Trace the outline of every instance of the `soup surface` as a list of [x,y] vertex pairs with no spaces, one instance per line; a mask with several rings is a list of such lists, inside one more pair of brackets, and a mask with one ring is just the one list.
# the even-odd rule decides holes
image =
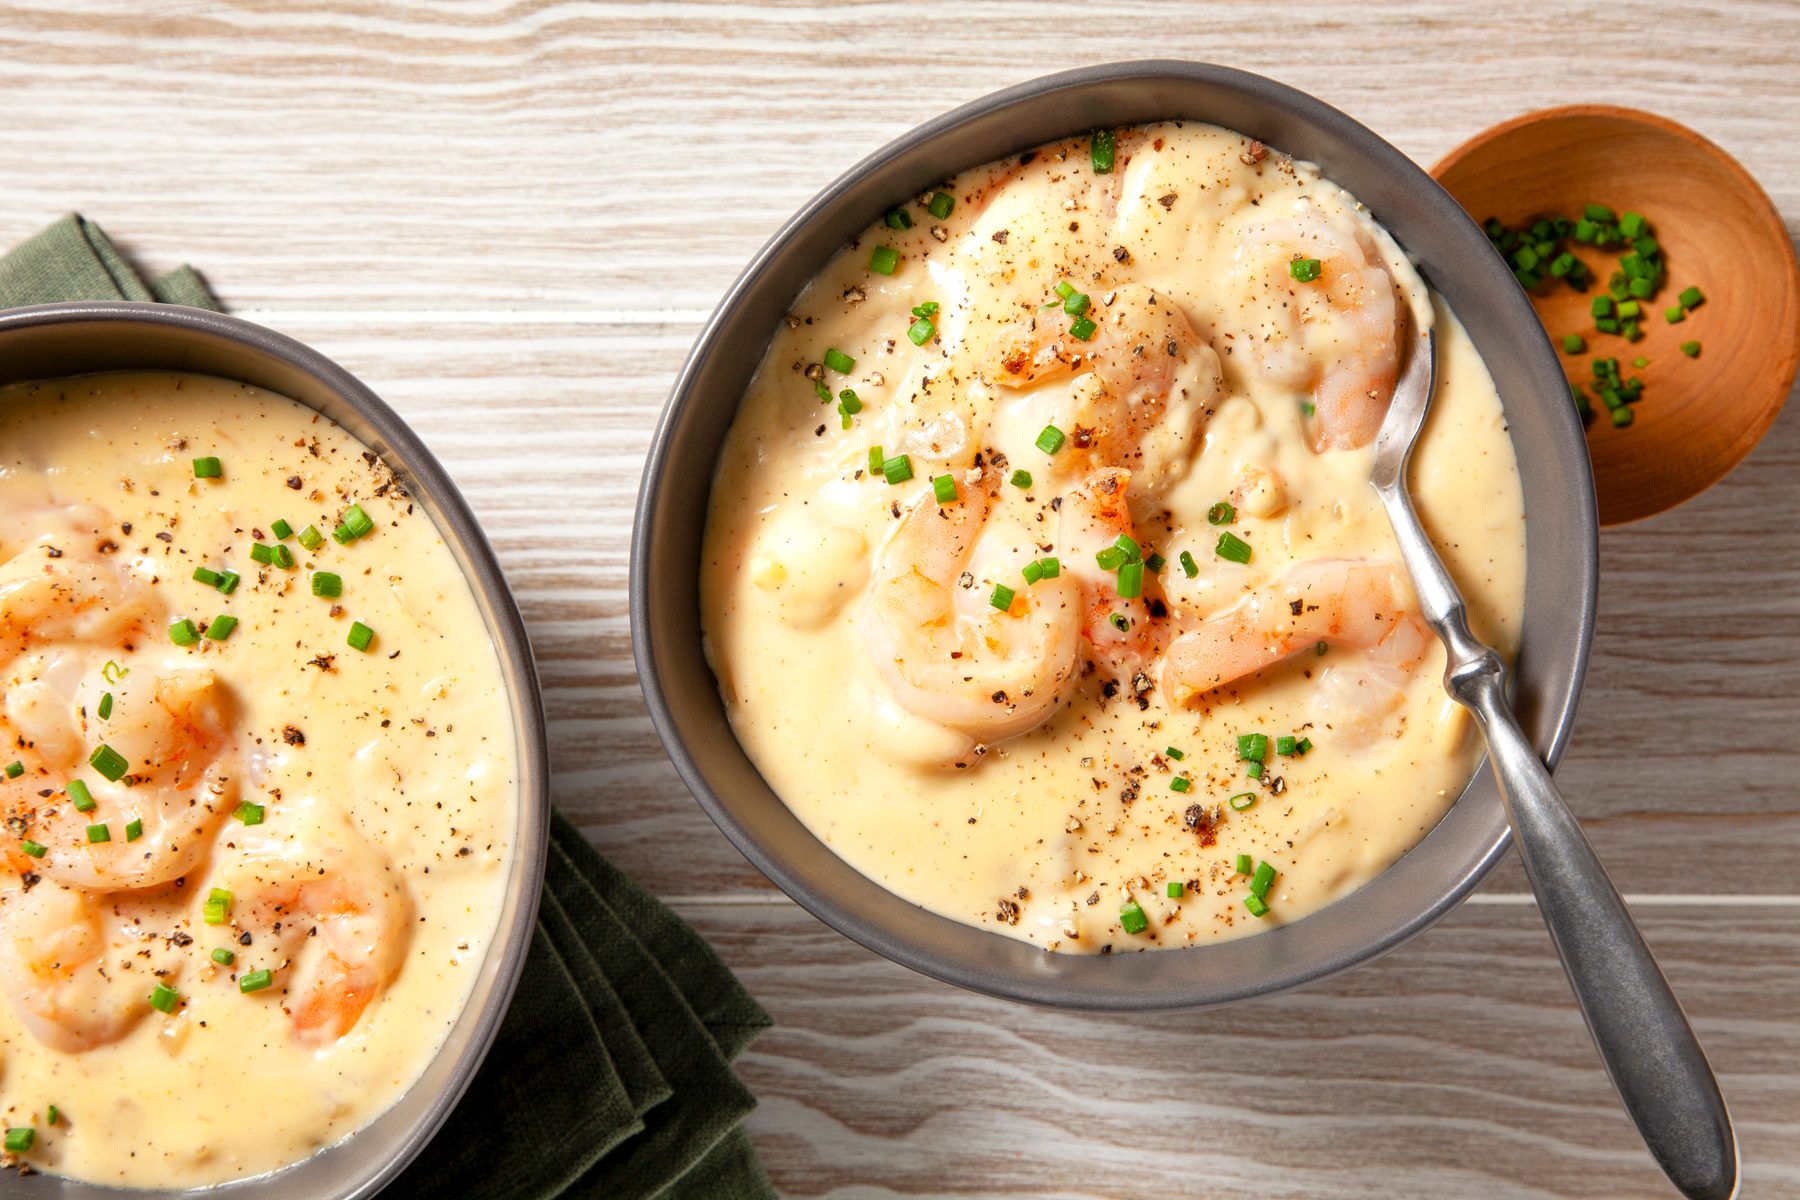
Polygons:
[[0,889],[0,1103],[14,1159],[53,1173],[108,1185],[171,1187],[206,1185],[283,1167],[355,1131],[385,1110],[424,1069],[459,1013],[497,926],[516,812],[516,743],[505,681],[474,597],[436,527],[379,458],[311,408],[250,386],[195,374],[100,374],[0,389],[0,792],[7,821]]
[[712,491],[699,597],[707,647],[735,733],[776,793],[838,855],[897,894],[944,915],[1063,952],[1106,953],[1207,943],[1298,919],[1369,881],[1435,825],[1470,777],[1478,750],[1466,717],[1441,689],[1442,650],[1413,615],[1414,596],[1367,475],[1399,361],[1420,327],[1439,329],[1442,383],[1412,471],[1418,509],[1469,601],[1476,632],[1511,654],[1524,606],[1524,522],[1517,468],[1495,388],[1466,333],[1354,198],[1302,164],[1218,126],[1172,122],[1061,142],[972,171],[901,205],[839,253],[802,293],[770,347],[727,438]]

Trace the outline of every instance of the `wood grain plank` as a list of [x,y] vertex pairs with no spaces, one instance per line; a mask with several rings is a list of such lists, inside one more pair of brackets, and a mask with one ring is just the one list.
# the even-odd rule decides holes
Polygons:
[[[1557,27],[1536,38],[1543,10],[1531,0],[1406,0],[1348,8],[1322,0],[1270,8],[1259,0],[1173,5],[1091,0],[1073,24],[1021,0],[980,5],[667,3],[392,3],[352,0],[296,7],[275,1],[144,6],[123,0],[14,0],[0,16],[0,92],[9,98],[3,137],[17,170],[0,193],[0,236],[15,238],[78,206],[163,266],[185,257],[202,265],[233,305],[579,308],[705,309],[783,218],[839,172],[917,122],[998,87],[1071,66],[1158,54],[1226,62],[1298,85],[1341,107],[1426,164],[1485,125],[1537,106],[1620,98],[1690,123],[1747,161],[1789,216],[1800,211],[1800,160],[1792,83],[1800,10],[1781,0],[1559,5]],[[1608,73],[1564,34],[1603,30],[1620,69]]]
[[[1102,1197],[1141,1196],[1395,1197],[1661,1197],[1670,1193],[1614,1099],[1533,908],[1467,908],[1381,962],[1299,993],[1213,1012],[1132,1018],[1026,1009],[936,984],[860,949],[792,907],[699,905],[685,910],[777,1020],[739,1066],[761,1103],[749,1126],[783,1196],[911,1196]],[[1646,913],[1644,924],[1718,1070],[1741,1137],[1746,1196],[1800,1198],[1800,910],[1739,913],[1724,927],[1716,909]]]
[[[768,887],[701,815],[668,765],[647,721],[630,658],[625,592],[632,506],[648,438],[668,385],[697,329],[689,324],[614,326],[521,321],[498,327],[450,320],[365,322],[310,314],[279,326],[344,362],[396,406],[446,464],[487,528],[524,611],[537,649],[549,706],[557,800],[621,866],[663,894],[757,891]],[[1640,526],[1607,532],[1604,539],[1602,611],[1586,698],[1561,781],[1623,888],[1634,893],[1793,892],[1800,877],[1800,809],[1790,783],[1800,775],[1800,749],[1783,732],[1800,725],[1800,526],[1785,515],[1800,508],[1800,413],[1789,413],[1743,468],[1695,503]],[[1491,886],[1527,890],[1510,862]]]

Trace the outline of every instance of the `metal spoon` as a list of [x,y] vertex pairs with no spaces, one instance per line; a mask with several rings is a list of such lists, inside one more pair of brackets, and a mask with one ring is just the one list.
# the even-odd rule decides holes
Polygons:
[[1473,713],[1484,737],[1518,849],[1540,909],[1608,1074],[1654,1158],[1682,1194],[1697,1200],[1729,1200],[1738,1192],[1739,1152],[1727,1108],[1702,1049],[1624,903],[1511,710],[1506,695],[1506,666],[1497,653],[1471,635],[1462,598],[1424,530],[1408,495],[1407,468],[1437,383],[1435,331],[1427,331],[1413,346],[1377,439],[1372,483],[1389,515],[1425,618],[1447,648],[1446,687],[1450,695]]

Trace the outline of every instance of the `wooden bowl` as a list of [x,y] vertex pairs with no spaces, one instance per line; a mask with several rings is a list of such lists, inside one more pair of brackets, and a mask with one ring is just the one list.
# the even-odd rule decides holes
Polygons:
[[[1645,313],[1640,342],[1596,332],[1590,305],[1616,267],[1617,251],[1569,244],[1599,278],[1585,293],[1550,279],[1531,296],[1572,381],[1587,384],[1594,356],[1616,357],[1623,373],[1646,381],[1631,425],[1615,429],[1591,389],[1596,415],[1587,432],[1602,525],[1616,525],[1651,516],[1695,496],[1727,474],[1760,440],[1784,404],[1800,363],[1800,271],[1781,216],[1748,172],[1720,148],[1690,129],[1650,113],[1610,106],[1584,105],[1542,110],[1494,126],[1450,152],[1431,173],[1479,223],[1495,217],[1510,227],[1546,216],[1578,217],[1589,202],[1644,214],[1665,252],[1667,280]],[[1663,313],[1689,285],[1699,286],[1706,300],[1679,324],[1668,324]],[[1584,353],[1562,353],[1562,337],[1577,332],[1588,344]],[[1698,358],[1686,358],[1678,347],[1689,339],[1702,343]],[[1640,356],[1649,360],[1641,370],[1630,366]]]

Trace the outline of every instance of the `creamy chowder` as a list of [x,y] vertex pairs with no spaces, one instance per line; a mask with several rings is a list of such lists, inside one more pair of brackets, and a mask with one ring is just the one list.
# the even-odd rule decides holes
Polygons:
[[126,373],[19,384],[0,391],[0,786],[7,828],[0,838],[0,1101],[12,1159],[38,1170],[107,1185],[169,1188],[212,1184],[281,1168],[352,1133],[388,1108],[427,1066],[461,1009],[495,933],[510,856],[519,777],[507,687],[475,598],[433,523],[380,458],[309,407],[250,386],[197,374]]
[[1103,953],[1202,944],[1298,919],[1358,888],[1417,842],[1441,817],[1471,776],[1478,750],[1467,721],[1440,686],[1443,653],[1419,621],[1391,531],[1368,483],[1373,441],[1412,330],[1437,327],[1443,380],[1413,468],[1417,506],[1469,602],[1476,632],[1511,654],[1524,608],[1524,521],[1517,467],[1494,385],[1466,333],[1365,209],[1312,168],[1217,126],[1168,122],[1057,143],[970,172],[901,205],[840,252],[802,293],[771,344],[725,443],[712,492],[699,596],[707,648],[735,733],[774,791],[838,855],[900,896],[953,918],[1063,952]]

